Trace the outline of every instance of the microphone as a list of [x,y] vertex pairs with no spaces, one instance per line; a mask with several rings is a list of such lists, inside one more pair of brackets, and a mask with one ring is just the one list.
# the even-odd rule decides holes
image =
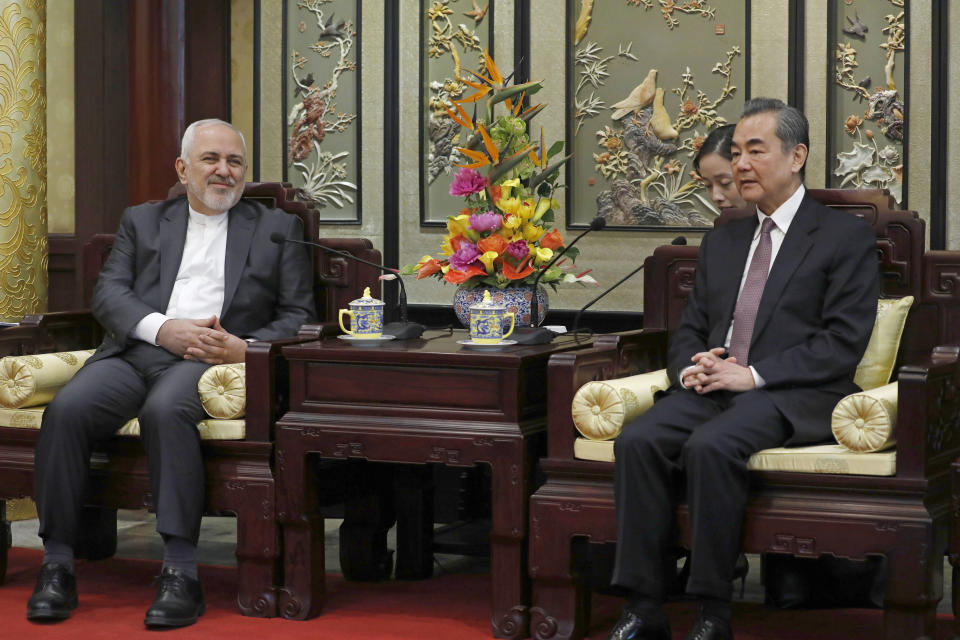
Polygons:
[[347,252],[334,249],[323,245],[319,243],[288,238],[281,232],[273,232],[270,236],[271,241],[278,244],[286,242],[300,244],[321,249],[325,252],[374,267],[395,277],[400,286],[399,303],[400,322],[386,323],[383,327],[383,334],[391,335],[400,340],[418,338],[426,328],[422,324],[408,322],[407,309],[407,298],[404,283],[396,270],[377,263],[360,258]]
[[[644,268],[645,264],[642,263],[640,266],[630,272],[625,276],[586,304],[576,314],[571,332],[575,335],[575,339],[579,342],[579,337],[577,333],[581,316],[585,311],[597,302]],[[684,236],[680,236],[673,239],[670,244],[675,246],[686,245],[687,241]]]
[[560,250],[553,257],[537,274],[533,283],[533,296],[531,301],[530,320],[530,326],[515,329],[513,335],[518,344],[542,344],[549,343],[556,334],[548,328],[539,327],[539,305],[537,297],[537,290],[540,280],[550,267],[583,237],[591,231],[603,229],[607,223],[605,218],[597,216],[590,223],[589,227],[582,232]]

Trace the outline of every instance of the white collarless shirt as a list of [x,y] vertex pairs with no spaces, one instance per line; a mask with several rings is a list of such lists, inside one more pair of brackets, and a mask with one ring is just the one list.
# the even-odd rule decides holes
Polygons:
[[152,313],[143,318],[133,330],[134,338],[156,345],[156,336],[164,322],[170,319],[193,319],[208,318],[214,315],[220,317],[224,300],[225,258],[229,211],[214,215],[203,215],[188,206],[188,221],[182,257],[170,298],[165,313]]
[[[805,187],[801,184],[794,193],[769,216],[774,221],[774,228],[770,231],[771,243],[771,255],[768,270],[768,275],[773,266],[786,234],[797,212],[805,194]],[[762,222],[767,216],[757,208],[758,224],[753,238],[750,245],[737,295],[738,300],[746,281],[752,259],[760,239]],[[753,366],[749,366],[757,389],[763,387],[765,382]],[[730,322],[723,346],[729,349],[733,326],[733,317]],[[683,375],[689,367],[681,370],[681,386]]]

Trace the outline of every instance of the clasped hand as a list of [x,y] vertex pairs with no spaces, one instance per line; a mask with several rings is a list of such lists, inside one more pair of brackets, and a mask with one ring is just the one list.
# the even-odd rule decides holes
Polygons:
[[244,361],[247,345],[246,341],[224,330],[216,316],[204,319],[171,319],[164,322],[157,334],[157,344],[167,350],[187,360],[192,360],[212,364],[240,363]]
[[701,394],[719,390],[725,390],[737,392],[750,390],[755,388],[755,381],[751,370],[746,366],[738,364],[735,357],[724,358],[719,357],[727,350],[722,347],[716,347],[708,351],[695,354],[691,359],[694,365],[684,370],[682,382],[685,387],[690,388]]

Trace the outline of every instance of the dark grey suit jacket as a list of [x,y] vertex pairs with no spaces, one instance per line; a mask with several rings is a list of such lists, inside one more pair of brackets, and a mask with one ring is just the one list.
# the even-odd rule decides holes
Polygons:
[[[806,194],[772,265],[759,307],[751,344],[750,363],[765,381],[764,390],[793,427],[792,445],[820,441],[830,437],[830,415],[839,398],[859,390],[852,378],[869,340],[875,318],[879,284],[875,235],[869,224],[853,215],[825,207]],[[749,248],[758,223],[757,216],[732,221],[706,233],[700,246],[694,287],[670,346],[668,357],[670,381],[676,383],[680,371],[691,364],[691,355],[723,344],[732,318]]]
[[[272,233],[281,232],[286,238],[303,239],[302,221],[294,215],[266,207],[252,200],[242,200],[229,211],[225,263],[224,301],[220,321],[225,330],[240,337],[267,340],[295,335],[301,325],[314,320],[315,308],[309,254],[304,246],[290,243],[278,244],[269,240]],[[88,362],[120,353],[135,340],[131,333],[139,321],[152,312],[165,312],[182,258],[188,219],[188,206],[185,196],[163,202],[138,205],[125,209],[110,255],[99,276],[93,297],[92,312],[105,331],[104,341]]]

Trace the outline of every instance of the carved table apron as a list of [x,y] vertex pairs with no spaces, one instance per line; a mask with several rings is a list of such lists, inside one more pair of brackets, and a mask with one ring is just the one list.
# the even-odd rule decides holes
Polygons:
[[284,583],[278,607],[285,618],[306,619],[319,613],[323,594],[323,526],[306,458],[309,452],[333,459],[359,458],[377,461],[407,463],[438,463],[455,466],[490,465],[492,478],[492,524],[491,531],[492,627],[494,636],[513,638],[527,636],[529,587],[526,571],[527,513],[533,467],[531,439],[545,437],[547,363],[551,354],[587,346],[563,335],[546,345],[512,346],[500,351],[470,351],[455,341],[468,338],[466,332],[431,331],[421,339],[386,342],[375,348],[358,348],[335,338],[283,348],[290,365],[290,409],[276,425],[277,508],[284,541]]

